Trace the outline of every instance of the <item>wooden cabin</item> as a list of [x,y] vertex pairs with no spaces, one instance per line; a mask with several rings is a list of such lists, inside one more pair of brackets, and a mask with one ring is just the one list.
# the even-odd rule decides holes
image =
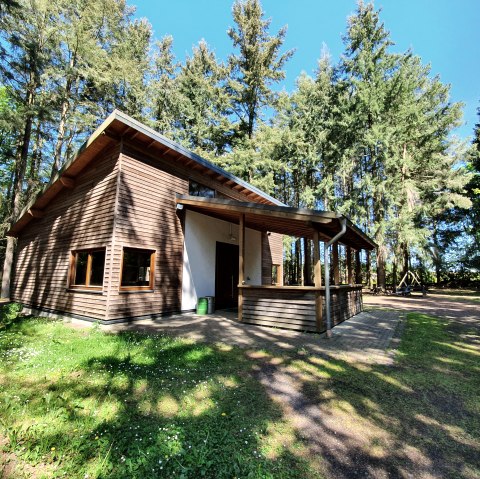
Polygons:
[[[238,307],[238,320],[250,323],[317,332],[325,330],[325,305],[323,299],[327,291],[331,298],[332,323],[338,323],[362,310],[360,280],[354,281],[351,253],[361,249],[372,250],[375,244],[348,220],[334,213],[290,208],[260,190],[196,155],[121,112],[115,110],[93,134],[76,155],[22,213],[8,234],[18,239],[10,298],[37,312],[56,314],[105,323],[166,316],[171,313],[195,310],[198,297],[215,296],[217,309]],[[315,286],[284,286],[282,282],[283,247],[281,237],[286,234],[314,239],[315,257]],[[333,285],[322,286],[319,251],[319,241],[327,242],[340,233],[343,223],[344,231],[339,241],[346,246],[348,255],[348,284],[340,285],[335,273]]]

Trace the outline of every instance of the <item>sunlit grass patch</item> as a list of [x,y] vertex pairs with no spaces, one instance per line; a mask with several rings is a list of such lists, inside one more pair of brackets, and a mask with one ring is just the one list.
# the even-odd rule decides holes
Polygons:
[[[354,456],[362,462],[384,460],[384,466],[391,474],[429,477],[425,471],[434,471],[440,477],[480,477],[480,381],[477,342],[480,338],[478,327],[454,325],[445,320],[411,312],[408,319],[394,366],[365,365],[344,361],[310,357],[292,360],[290,364],[302,377],[305,385],[303,391],[318,404],[327,427],[342,437],[345,451],[355,451]],[[362,451],[360,460],[358,451]]]
[[[250,372],[252,365],[243,352],[234,348],[199,344],[165,336],[130,333],[115,335],[105,334],[95,328],[85,331],[71,329],[59,322],[25,318],[0,333],[0,401],[1,435],[0,448],[16,460],[15,477],[30,477],[33,471],[45,471],[45,477],[93,478],[208,477],[256,477],[261,478],[318,477],[301,453],[304,447],[278,409],[267,397],[263,389]],[[281,445],[271,441],[274,436],[290,438]]]

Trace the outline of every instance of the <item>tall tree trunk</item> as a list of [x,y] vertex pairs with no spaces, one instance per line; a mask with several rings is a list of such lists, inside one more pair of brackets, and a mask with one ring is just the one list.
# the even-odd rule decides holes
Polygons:
[[396,289],[397,283],[397,262],[395,257],[393,261],[392,275],[393,291],[397,290]]
[[[64,97],[61,108],[60,120],[57,132],[57,138],[54,150],[54,159],[50,179],[53,179],[60,169],[61,167],[61,156],[63,144],[64,143],[67,117],[70,107],[70,100],[74,79],[70,73],[67,79],[65,87]],[[68,66],[68,71],[71,72],[75,66],[77,57],[77,50],[75,49],[71,56]]]
[[377,286],[383,290],[387,289],[386,288],[386,249],[384,245],[379,245],[376,252],[377,260]]
[[69,108],[69,103],[66,99],[62,104],[60,121],[57,133],[57,138],[54,151],[54,156],[50,178],[52,180],[59,171],[61,167],[61,156],[62,148],[65,136],[65,130],[67,115]]
[[[27,93],[27,109],[28,113],[26,118],[24,130],[17,154],[16,163],[16,170],[15,181],[12,193],[12,211],[10,223],[12,224],[17,218],[21,211],[22,203],[22,196],[23,186],[27,164],[29,147],[32,131],[33,119],[32,108],[35,96],[35,87],[32,81],[31,86]],[[15,238],[8,236],[3,268],[2,283],[0,297],[4,298],[8,298],[10,294],[11,274],[16,243]],[[33,80],[33,72],[31,76]]]
[[371,287],[371,255],[370,251],[366,251],[366,281],[367,287]]
[[405,243],[403,246],[403,254],[404,258],[403,265],[403,275],[405,275],[408,273],[409,269],[409,252],[408,247]]
[[295,261],[296,265],[295,272],[295,284],[300,284],[302,283],[301,264],[301,242],[299,238],[298,238],[295,243]]
[[432,236],[434,248],[433,257],[435,267],[436,281],[437,286],[440,285],[441,281],[441,266],[440,249],[439,245],[437,227],[436,223],[434,223],[433,234]]

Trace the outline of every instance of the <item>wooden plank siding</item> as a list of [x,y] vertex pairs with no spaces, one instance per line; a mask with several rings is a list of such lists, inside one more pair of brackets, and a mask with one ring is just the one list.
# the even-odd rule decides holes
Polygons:
[[272,265],[279,265],[278,278],[278,285],[283,285],[283,235],[276,233],[272,233],[262,232],[261,242],[262,252],[262,285],[272,285]]
[[[189,178],[215,189],[223,195],[241,201],[252,201],[247,195],[231,187],[181,164],[176,163],[174,159],[155,152],[143,151],[128,143],[120,142],[99,154],[97,158],[43,210],[43,217],[32,219],[19,235],[15,271],[12,283],[11,299],[22,303],[28,307],[67,313],[100,320],[116,320],[181,311],[181,299],[184,234],[183,229],[183,212],[176,209],[176,194],[189,194]],[[67,288],[71,250],[105,247],[106,251],[103,289],[99,291],[72,290]],[[155,250],[155,274],[153,291],[120,291],[122,249],[128,247]],[[283,251],[281,235],[273,234],[267,238],[270,257],[282,264]]]
[[[114,232],[112,240],[113,257],[111,280],[114,287],[109,291],[108,320],[176,312],[180,310],[181,300],[181,279],[183,255],[183,237],[181,213],[177,214],[175,199],[177,193],[183,194],[188,193],[188,181],[161,169],[150,161],[135,157],[135,153],[125,149],[120,158],[118,198],[116,207]],[[119,291],[122,251],[123,247],[129,247],[155,250],[155,274],[153,291]]]
[[[118,166],[119,147],[117,146],[101,154],[96,163],[76,177],[75,187],[62,190],[53,202],[45,208],[43,217],[32,220],[19,237],[16,255],[16,266],[12,284],[11,299],[22,303],[26,306],[70,313],[102,320],[106,318],[107,296],[105,292],[108,287],[109,267],[112,252],[110,246],[113,227],[113,213],[115,201]],[[96,248],[105,246],[106,254],[103,292],[67,290],[70,258],[71,251],[77,249]]]
[[[315,313],[316,303],[316,294],[325,295],[325,288],[305,287],[258,287],[250,286],[242,286],[243,308],[243,322],[253,324],[307,332],[324,332],[326,328],[323,321],[317,326]],[[348,286],[331,286],[331,314],[333,325],[338,324],[362,311],[362,286],[358,285]],[[321,317],[325,318],[325,302],[322,300],[323,313]]]
[[[129,144],[125,144],[119,162],[119,188],[115,216],[115,224],[112,242],[113,258],[111,283],[116,286],[109,291],[107,320],[114,320],[177,312],[181,310],[181,291],[184,235],[183,230],[183,212],[176,209],[175,199],[177,194],[189,194],[189,178],[215,189],[223,195],[242,201],[251,201],[248,197],[211,178],[178,164],[167,158],[157,157],[147,152],[141,151]],[[154,291],[119,292],[122,247],[130,247],[152,249],[156,251]],[[283,248],[278,252],[278,243],[282,247],[280,234],[276,240],[273,254],[276,259],[283,257]]]

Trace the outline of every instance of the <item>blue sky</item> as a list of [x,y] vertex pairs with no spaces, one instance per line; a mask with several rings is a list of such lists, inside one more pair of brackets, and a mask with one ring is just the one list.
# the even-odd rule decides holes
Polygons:
[[[430,63],[434,75],[438,74],[443,82],[451,84],[451,96],[453,101],[464,102],[464,124],[455,132],[459,137],[466,138],[472,135],[474,125],[477,121],[476,111],[480,104],[480,0],[377,0],[374,7],[382,9],[381,17],[395,44],[392,50],[401,52],[410,48],[421,57],[424,64]],[[346,31],[347,17],[355,11],[356,0],[263,0],[262,4],[267,17],[272,19],[272,33],[284,25],[288,26],[285,49],[296,48],[296,53],[286,66],[286,78],[281,86],[291,92],[295,85],[295,80],[302,71],[313,74],[324,43],[331,53],[333,62],[337,61],[343,50],[342,36]],[[130,0],[129,4],[137,6],[137,17],[146,17],[153,26],[155,37],[159,39],[169,33],[174,39],[174,50],[177,58],[183,60],[200,39],[205,39],[220,59],[225,59],[232,50],[231,42],[226,33],[228,27],[232,25],[231,8],[233,2],[229,0],[179,0],[173,1],[153,0]]]

